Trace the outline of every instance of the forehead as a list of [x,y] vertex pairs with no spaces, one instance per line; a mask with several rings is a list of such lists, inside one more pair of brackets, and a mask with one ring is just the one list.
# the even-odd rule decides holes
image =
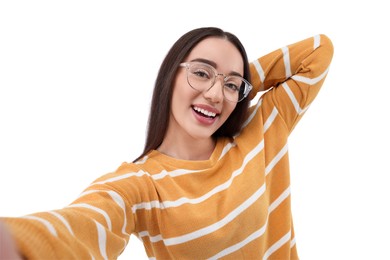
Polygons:
[[189,54],[187,60],[204,59],[209,60],[215,63],[218,70],[225,72],[237,72],[241,74],[243,73],[243,60],[241,54],[237,48],[230,42],[227,39],[214,37],[209,37],[199,42],[192,50]]

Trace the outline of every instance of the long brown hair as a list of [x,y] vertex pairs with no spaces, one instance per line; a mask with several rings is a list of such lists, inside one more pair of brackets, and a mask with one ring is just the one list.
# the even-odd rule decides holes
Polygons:
[[[151,151],[158,148],[161,144],[165,136],[168,127],[171,105],[171,101],[173,89],[173,84],[179,65],[199,42],[208,37],[218,37],[226,39],[234,45],[240,51],[244,65],[244,73],[243,77],[249,81],[250,75],[249,65],[245,49],[239,39],[231,33],[227,32],[215,27],[203,27],[189,31],[177,40],[168,52],[160,67],[155,83],[152,99],[147,129],[146,141],[143,152],[134,162],[141,158]],[[245,119],[249,104],[249,99],[245,98],[244,100],[238,103],[232,113],[226,121],[212,136],[217,137],[224,136],[231,137],[239,131]]]

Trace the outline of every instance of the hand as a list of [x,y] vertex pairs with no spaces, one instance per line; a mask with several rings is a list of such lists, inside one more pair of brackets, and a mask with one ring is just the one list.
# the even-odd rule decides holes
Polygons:
[[23,259],[20,255],[18,251],[15,243],[14,240],[11,235],[6,226],[0,221],[0,260],[6,260],[10,259],[15,260],[21,260]]

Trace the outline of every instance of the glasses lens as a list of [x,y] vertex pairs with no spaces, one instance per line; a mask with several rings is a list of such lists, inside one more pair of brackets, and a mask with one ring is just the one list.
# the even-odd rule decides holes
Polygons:
[[224,88],[223,89],[224,93],[224,97],[228,100],[234,102],[238,102],[245,98],[246,83],[241,77],[235,76],[229,76],[225,78]]
[[[206,91],[214,85],[216,72],[212,67],[206,64],[198,63],[191,63],[188,68],[187,75],[187,79],[189,84],[192,88],[201,92]],[[225,99],[232,102],[239,102],[245,98],[245,92],[247,88],[247,84],[244,79],[238,76],[226,76],[224,80],[223,94]]]
[[194,63],[189,66],[188,73],[188,82],[192,88],[197,89],[195,90],[203,91],[209,89],[214,83],[215,73],[214,73],[212,68],[208,66],[203,64]]

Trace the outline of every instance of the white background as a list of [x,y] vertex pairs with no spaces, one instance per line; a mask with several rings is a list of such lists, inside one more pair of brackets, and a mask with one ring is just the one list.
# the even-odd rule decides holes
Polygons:
[[[334,59],[327,79],[318,97],[291,136],[289,145],[291,162],[293,213],[297,244],[301,259],[389,259],[388,236],[390,232],[389,191],[389,106],[388,95],[389,57],[388,9],[382,1],[336,1],[224,1],[0,1],[0,216],[17,216],[66,206],[92,181],[101,175],[114,170],[124,161],[130,161],[140,154],[143,148],[146,124],[154,81],[161,62],[169,48],[179,36],[191,29],[202,26],[217,26],[236,34],[246,46],[250,61],[284,45],[321,33],[327,34],[333,41],[335,48]],[[133,236],[121,259],[146,259],[142,244]]]

